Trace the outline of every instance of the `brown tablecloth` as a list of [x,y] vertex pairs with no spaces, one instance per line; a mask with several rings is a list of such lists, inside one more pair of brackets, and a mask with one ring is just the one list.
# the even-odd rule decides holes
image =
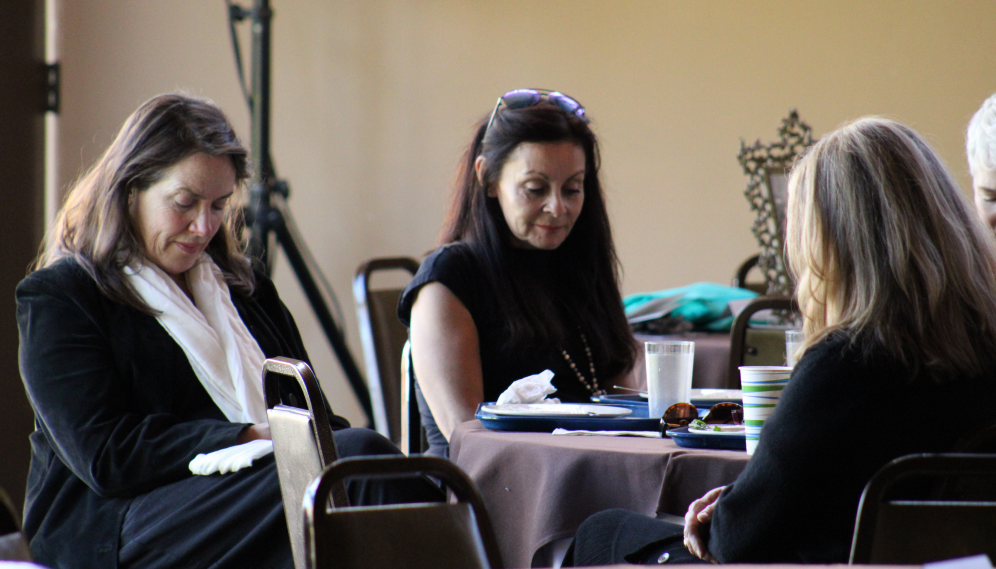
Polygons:
[[[693,388],[714,388],[721,389],[727,387],[727,382],[730,348],[730,333],[718,333],[690,332],[685,334],[667,335],[634,335],[642,347],[643,342],[652,341],[695,341],[695,346],[692,383]],[[646,379],[645,372],[638,372],[642,388],[646,388]]]
[[548,542],[574,535],[578,527],[588,516],[605,509],[622,508],[650,515],[659,511],[683,515],[689,503],[712,488],[731,482],[746,465],[748,458],[745,452],[687,449],[679,447],[670,439],[600,436],[566,436],[538,433],[487,431],[479,421],[470,421],[459,426],[452,435],[450,447],[451,459],[466,472],[479,488],[491,519],[506,567],[529,567],[534,553]]

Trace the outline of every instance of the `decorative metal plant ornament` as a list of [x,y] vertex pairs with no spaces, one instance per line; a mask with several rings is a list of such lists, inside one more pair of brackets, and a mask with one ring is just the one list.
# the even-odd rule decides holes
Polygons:
[[785,219],[787,200],[788,174],[796,158],[814,143],[810,126],[800,120],[797,112],[794,108],[778,129],[780,140],[764,146],[758,139],[752,146],[747,147],[742,139],[738,159],[749,179],[745,194],[756,216],[752,229],[760,247],[758,267],[764,275],[767,295],[793,296],[794,283],[788,271],[784,257]]

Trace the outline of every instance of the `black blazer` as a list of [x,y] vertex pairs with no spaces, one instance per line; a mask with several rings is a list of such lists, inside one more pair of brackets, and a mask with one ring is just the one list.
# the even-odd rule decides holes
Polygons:
[[[19,359],[22,378],[36,416],[36,431],[31,435],[32,453],[23,526],[38,562],[58,567],[116,567],[119,530],[131,499],[154,488],[191,476],[187,463],[197,455],[232,446],[245,424],[229,422],[201,385],[182,350],[155,318],[104,296],[90,276],[74,260],[65,259],[25,277],[16,290],[20,344]],[[309,361],[293,318],[282,303],[270,279],[257,274],[257,290],[251,298],[232,293],[232,301],[266,357],[283,356]],[[349,426],[345,419],[333,416],[333,426]]]

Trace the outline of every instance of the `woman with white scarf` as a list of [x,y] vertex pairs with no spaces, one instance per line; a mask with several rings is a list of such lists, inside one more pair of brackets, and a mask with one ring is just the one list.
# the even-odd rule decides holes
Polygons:
[[[21,374],[36,415],[24,524],[36,561],[60,567],[293,567],[262,393],[261,370],[267,356],[309,360],[295,324],[267,277],[253,272],[243,252],[238,196],[249,176],[247,153],[220,109],[206,101],[176,94],[153,97],[131,116],[107,151],[71,190],[31,274],[17,286]],[[347,488],[354,504],[438,500],[438,490],[422,479],[407,482],[355,484]],[[329,413],[340,456],[395,454],[398,449],[370,429],[350,429],[346,420]]]

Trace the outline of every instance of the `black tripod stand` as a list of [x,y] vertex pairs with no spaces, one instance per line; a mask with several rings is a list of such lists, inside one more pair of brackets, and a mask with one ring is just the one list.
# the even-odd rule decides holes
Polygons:
[[[256,163],[255,173],[251,183],[249,207],[245,209],[246,224],[252,229],[248,253],[268,274],[272,268],[269,246],[271,232],[276,238],[276,242],[283,250],[369,422],[373,423],[371,402],[364,379],[346,343],[343,331],[333,316],[309,266],[307,247],[297,239],[288,222],[289,213],[274,206],[273,198],[277,196],[282,204],[289,192],[286,182],[277,178],[270,155],[270,44],[272,11],[267,0],[254,0],[253,9],[245,9],[226,0],[229,10],[229,21],[237,67],[241,86],[251,111],[251,153]],[[235,23],[248,18],[252,23],[251,93],[246,87],[238,41],[235,30]],[[334,300],[334,292],[326,284],[327,293]]]

